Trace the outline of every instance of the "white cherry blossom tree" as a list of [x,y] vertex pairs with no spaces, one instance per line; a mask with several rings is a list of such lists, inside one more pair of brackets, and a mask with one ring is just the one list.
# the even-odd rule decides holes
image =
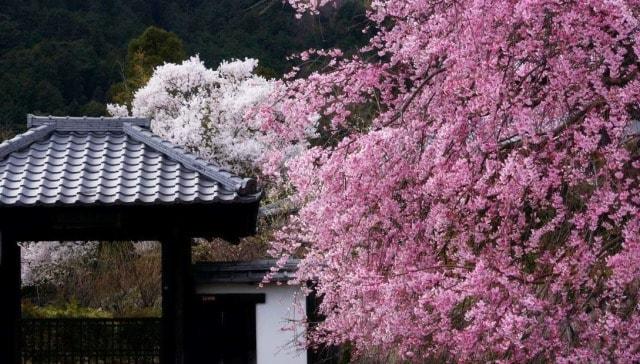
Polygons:
[[274,89],[276,83],[254,74],[258,61],[254,59],[223,61],[216,70],[207,68],[197,55],[179,64],[167,63],[157,68],[146,86],[136,91],[130,112],[124,105],[109,105],[108,110],[112,115],[119,116],[129,115],[150,117],[152,121],[152,130],[157,134],[208,160],[239,173],[248,174],[255,174],[265,149],[267,138],[260,130],[259,120],[246,114],[266,99]]

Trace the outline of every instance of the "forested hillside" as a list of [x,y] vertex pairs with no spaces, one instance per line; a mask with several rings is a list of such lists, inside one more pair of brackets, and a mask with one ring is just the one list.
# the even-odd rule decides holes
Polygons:
[[316,17],[307,16],[298,21],[289,6],[278,0],[69,0],[5,0],[0,3],[0,127],[16,132],[24,128],[26,113],[70,115],[104,115],[106,102],[110,101],[109,89],[116,83],[123,81],[128,43],[152,25],[175,33],[182,39],[187,55],[199,54],[208,66],[213,67],[223,59],[253,57],[260,60],[263,74],[280,75],[288,66],[285,56],[305,49],[337,46],[349,48],[362,40],[361,32],[353,30],[363,26],[364,12],[361,1],[346,1],[337,9],[329,10]]

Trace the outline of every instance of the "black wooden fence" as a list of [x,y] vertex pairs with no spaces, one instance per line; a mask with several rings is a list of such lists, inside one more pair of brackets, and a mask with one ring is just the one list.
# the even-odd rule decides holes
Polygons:
[[21,321],[22,333],[21,338],[22,364],[154,364],[159,363],[160,353],[160,336],[161,322],[159,318],[123,318],[121,319],[25,319]]

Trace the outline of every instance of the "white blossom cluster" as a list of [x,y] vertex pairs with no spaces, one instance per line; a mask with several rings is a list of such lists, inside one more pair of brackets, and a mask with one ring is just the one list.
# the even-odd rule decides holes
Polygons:
[[29,242],[21,243],[21,259],[22,265],[21,269],[22,281],[22,286],[28,286],[38,284],[46,281],[55,283],[62,269],[64,269],[64,264],[74,259],[78,259],[86,256],[94,252],[98,245],[98,242],[70,242],[45,241],[41,242]]
[[168,63],[157,67],[147,85],[135,93],[130,113],[124,105],[108,105],[108,112],[115,116],[130,115],[152,118],[152,130],[157,134],[221,166],[243,174],[254,174],[265,149],[266,137],[259,130],[259,123],[255,118],[247,117],[247,112],[267,98],[274,88],[274,82],[254,74],[258,61],[254,59],[237,60],[222,62],[216,70],[208,69],[197,55],[179,64]]
[[[96,259],[100,242],[95,241],[60,242],[58,241],[43,241],[41,242],[25,242],[20,244],[21,250],[21,271],[22,285],[27,286],[36,285],[47,282],[48,283],[57,284],[61,275],[64,274],[69,264],[82,259]],[[133,244],[134,252],[141,255],[149,252],[158,248],[157,242],[151,241],[140,241]]]

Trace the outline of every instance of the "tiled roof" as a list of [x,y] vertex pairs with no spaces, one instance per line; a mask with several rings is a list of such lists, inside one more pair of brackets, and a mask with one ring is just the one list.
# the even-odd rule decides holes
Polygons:
[[148,120],[136,118],[70,118],[29,116],[28,124],[30,128],[27,132],[0,144],[0,206],[6,205],[79,204],[124,204],[254,202],[261,198],[254,179],[244,179],[230,172],[212,165],[151,133]]

